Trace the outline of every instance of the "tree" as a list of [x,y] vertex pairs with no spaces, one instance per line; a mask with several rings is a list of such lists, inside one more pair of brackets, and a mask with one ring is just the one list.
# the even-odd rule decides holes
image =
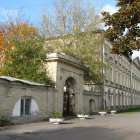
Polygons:
[[[3,61],[4,62],[6,58],[5,54],[6,52],[11,50],[11,48],[9,44],[11,43],[8,44],[5,42],[9,42],[5,40],[7,40],[6,37],[6,27],[4,25],[0,25],[0,65],[3,65]],[[2,68],[0,68],[0,73],[2,70]]]
[[96,12],[94,6],[87,1],[77,0],[56,0],[54,4],[54,11],[53,15],[43,10],[41,28],[41,32],[46,39],[45,47],[47,52],[51,52],[66,53],[71,55],[77,58],[83,63],[88,65],[88,70],[86,74],[85,75],[85,79],[92,82],[97,83],[101,83],[102,76],[102,72],[101,70],[104,65],[101,60],[101,47],[104,41],[103,38],[102,33],[99,31],[101,26],[100,26],[101,21],[99,16]]
[[132,55],[132,51],[135,50],[139,50],[140,48],[140,9],[140,1],[138,0],[116,0],[118,1],[116,6],[120,7],[121,8],[117,12],[112,15],[111,16],[108,12],[104,12],[102,13],[103,17],[104,22],[105,20],[105,25],[109,27],[105,33],[105,35],[111,42],[113,47],[112,51],[113,53],[122,54],[128,54],[128,53]]
[[[15,24],[11,22],[9,25],[5,26],[3,34],[6,36],[0,40],[5,42],[5,44],[2,44],[3,50],[3,56],[5,56],[4,66],[2,71],[1,72],[2,75],[4,75],[31,81],[34,82],[42,83],[48,85],[52,85],[53,83],[50,78],[47,77],[47,75],[46,71],[43,67],[43,61],[45,58],[45,54],[43,50],[43,41],[42,41],[38,32],[38,29],[32,25],[29,24],[24,22]],[[6,51],[5,50],[9,48],[11,49]]]
[[11,21],[10,23],[5,23],[4,25],[4,23],[0,25],[0,54],[1,60],[0,58],[0,63],[4,63],[2,62],[7,61],[6,53],[12,51],[15,45],[14,46],[14,42],[18,41],[23,42],[23,41],[26,42],[26,41],[35,39],[38,35],[37,29],[35,28],[31,25],[29,27],[29,24],[25,22],[19,23],[21,22],[16,22],[16,24],[13,24],[15,23]]
[[45,38],[47,37],[62,36],[64,35],[71,34],[74,32],[84,32],[96,30],[101,28],[100,23],[101,21],[97,11],[95,10],[95,6],[92,4],[87,0],[54,0],[53,4],[54,10],[54,11],[50,13],[45,9],[43,9],[41,27],[41,31]]

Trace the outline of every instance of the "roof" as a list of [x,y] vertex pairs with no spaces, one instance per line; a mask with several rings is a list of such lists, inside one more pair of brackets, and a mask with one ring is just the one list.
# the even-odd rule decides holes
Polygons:
[[33,82],[32,82],[25,80],[15,78],[7,76],[0,76],[0,79],[9,80],[7,81],[14,82],[19,82],[30,85],[35,86],[45,86],[45,84],[41,84]]
[[79,59],[70,55],[64,53],[58,54],[60,53],[49,53],[45,55],[47,56],[46,57],[48,61],[55,60],[62,60],[69,63],[76,65],[82,68],[87,69],[87,65],[86,65],[82,63],[81,63]]

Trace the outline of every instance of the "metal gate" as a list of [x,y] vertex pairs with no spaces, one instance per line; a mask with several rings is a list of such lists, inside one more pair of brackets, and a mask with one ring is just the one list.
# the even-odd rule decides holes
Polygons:
[[71,93],[70,94],[67,90],[67,92],[64,92],[64,96],[63,109],[63,116],[70,116],[74,115],[75,109],[75,94]]

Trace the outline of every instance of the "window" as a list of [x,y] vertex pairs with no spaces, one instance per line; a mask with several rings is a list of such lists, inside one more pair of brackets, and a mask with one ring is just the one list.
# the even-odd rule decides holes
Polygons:
[[110,68],[110,81],[113,82],[113,70],[114,69]]
[[119,77],[119,84],[122,85],[122,77],[121,72],[120,70]]
[[116,84],[118,84],[118,71],[116,69]]
[[105,76],[106,80],[110,80],[109,79],[108,75],[109,77],[109,71],[106,67],[105,70]]
[[24,115],[29,115],[30,113],[30,109],[31,99],[27,98],[23,98],[22,97],[21,102],[20,114],[21,116]]
[[119,55],[115,54],[115,60],[118,61],[118,56]]
[[120,65],[122,61],[121,59],[121,56],[119,56],[119,61]]
[[114,82],[117,83],[117,70],[116,68],[114,75]]
[[128,87],[128,80],[126,75],[125,86]]
[[122,85],[125,86],[125,77],[123,73],[122,80]]

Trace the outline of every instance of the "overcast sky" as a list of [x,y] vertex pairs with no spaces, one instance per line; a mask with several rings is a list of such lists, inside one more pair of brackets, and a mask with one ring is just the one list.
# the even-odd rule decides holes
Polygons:
[[[42,12],[42,8],[47,7],[51,12],[52,8],[52,1],[54,0],[0,0],[0,21],[3,21],[7,16],[7,14],[9,14],[13,16],[16,16],[19,11],[21,10],[24,15],[25,15],[28,20],[29,18],[31,22],[35,24],[38,24],[40,20]],[[98,5],[103,11],[107,11],[111,13],[111,14],[115,13],[118,9],[115,5],[116,5],[116,0],[100,0],[96,2],[96,0],[94,3],[94,0],[90,0],[92,4],[93,3],[98,4]],[[139,56],[140,58],[140,52],[137,51],[136,53],[135,51],[133,57]]]

